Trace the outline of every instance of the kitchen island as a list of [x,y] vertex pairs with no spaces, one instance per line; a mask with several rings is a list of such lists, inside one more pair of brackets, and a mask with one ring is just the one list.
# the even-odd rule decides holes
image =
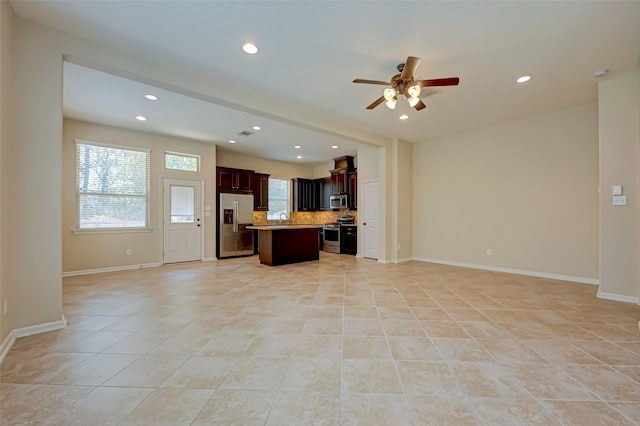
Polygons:
[[274,224],[270,225],[259,225],[247,226],[247,229],[258,230],[259,259],[261,264],[272,266],[316,260],[319,260],[319,233],[323,226],[320,224],[315,225],[303,224]]

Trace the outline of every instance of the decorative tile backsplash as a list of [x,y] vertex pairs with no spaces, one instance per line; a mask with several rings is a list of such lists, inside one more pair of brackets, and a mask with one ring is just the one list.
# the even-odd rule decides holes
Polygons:
[[[342,213],[343,212],[325,211],[318,212],[290,212],[290,223],[295,224],[314,224],[335,223]],[[261,225],[271,223],[278,223],[278,220],[268,221],[267,218],[267,212],[261,211],[253,211],[253,223],[256,225]],[[357,223],[357,211],[349,211],[350,214],[354,216],[355,223]]]

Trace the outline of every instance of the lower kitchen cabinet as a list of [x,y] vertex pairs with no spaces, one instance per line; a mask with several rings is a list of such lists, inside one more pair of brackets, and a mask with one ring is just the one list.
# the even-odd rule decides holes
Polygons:
[[341,254],[357,255],[357,225],[341,225],[340,250]]

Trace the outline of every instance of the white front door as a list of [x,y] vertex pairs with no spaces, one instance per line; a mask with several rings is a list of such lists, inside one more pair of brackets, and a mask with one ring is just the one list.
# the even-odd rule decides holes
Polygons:
[[201,260],[202,223],[201,218],[201,182],[195,181],[164,179],[164,248],[163,263],[171,263]]
[[363,251],[363,257],[375,259],[379,259],[378,248],[379,230],[378,226],[379,218],[379,182],[376,181],[372,182],[364,182],[362,199],[364,204],[362,209],[363,217],[362,223],[363,235],[362,243]]

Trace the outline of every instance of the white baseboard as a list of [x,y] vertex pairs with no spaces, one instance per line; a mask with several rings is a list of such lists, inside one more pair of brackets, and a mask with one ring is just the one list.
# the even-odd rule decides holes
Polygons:
[[413,257],[414,260],[418,261],[456,266],[477,269],[522,275],[566,281],[576,282],[586,284],[599,285],[599,280],[591,278],[579,277],[531,271],[507,268],[495,267],[483,265],[447,261],[443,260],[426,258],[421,258]]
[[66,327],[67,321],[64,315],[63,315],[60,321],[56,321],[47,323],[39,324],[31,326],[14,329],[13,332],[16,338],[24,337],[41,333],[62,329]]
[[5,338],[0,345],[0,363],[1,365],[3,361],[8,353],[15,342],[16,338],[12,329]]
[[67,321],[63,314],[61,321],[57,321],[29,326],[11,330],[9,333],[0,345],[0,364],[1,364],[15,342],[16,338],[24,337],[46,332],[62,329],[66,327]]
[[218,260],[217,257],[204,257],[206,258],[202,258],[202,260],[203,262],[214,261]]
[[162,266],[162,263],[149,263],[145,264],[128,265],[113,267],[105,268],[101,268],[86,270],[73,271],[63,272],[61,277],[66,277],[82,275],[94,274],[108,272],[114,272],[118,271],[129,270]]
[[639,304],[640,302],[640,298],[636,297],[629,296],[616,294],[612,293],[609,293],[598,291],[597,296],[598,298],[610,300],[630,303]]

